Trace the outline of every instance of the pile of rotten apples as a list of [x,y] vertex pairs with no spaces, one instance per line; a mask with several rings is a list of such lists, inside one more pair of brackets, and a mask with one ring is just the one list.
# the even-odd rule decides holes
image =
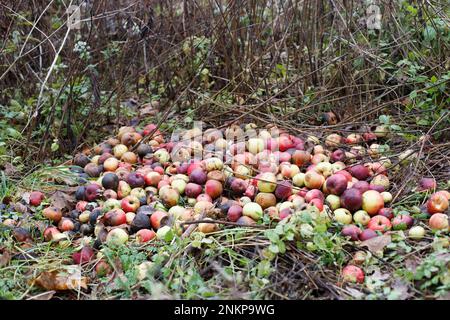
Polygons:
[[[43,215],[54,224],[44,231],[45,240],[61,241],[76,233],[95,237],[97,247],[104,243],[118,245],[131,241],[142,243],[165,238],[168,232],[180,235],[195,227],[197,232],[212,233],[224,225],[254,225],[265,216],[276,222],[290,217],[296,211],[313,205],[342,225],[342,234],[353,240],[367,240],[390,230],[409,230],[409,236],[414,239],[422,238],[426,231],[420,226],[414,226],[414,219],[405,213],[395,216],[389,204],[392,200],[388,173],[394,162],[383,155],[382,145],[378,144],[388,133],[382,125],[371,131],[350,134],[346,138],[336,133],[326,136],[322,141],[313,136],[299,138],[275,126],[257,129],[255,124],[232,125],[224,130],[192,128],[168,139],[155,125],[151,124],[138,131],[132,127],[121,127],[117,135],[92,149],[76,155],[71,168],[84,182],[76,191],[76,208],[65,211],[51,206],[43,209]],[[431,194],[426,206],[429,216],[430,229],[447,232],[449,227],[446,211],[449,205],[450,193],[445,190]],[[359,282],[365,277],[357,266],[349,266],[343,271],[347,280]],[[425,177],[420,183],[421,189],[434,190],[437,182]],[[30,198],[31,205],[39,205],[45,196],[39,192],[32,192]],[[94,252],[86,250],[73,256],[77,262],[89,259]],[[400,163],[413,153],[409,150],[399,157]]]

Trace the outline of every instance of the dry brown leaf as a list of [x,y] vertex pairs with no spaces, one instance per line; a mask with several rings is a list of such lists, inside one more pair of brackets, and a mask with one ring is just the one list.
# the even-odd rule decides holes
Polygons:
[[157,114],[158,112],[158,110],[153,107],[151,103],[149,103],[142,105],[139,109],[139,113],[141,117],[149,116],[153,116]]
[[74,201],[72,197],[66,193],[59,191],[55,191],[50,198],[50,203],[51,201],[52,206],[54,206],[61,209],[68,208],[72,203]]
[[49,291],[54,290],[58,291],[73,290],[71,289],[77,290],[81,288],[87,289],[87,278],[81,276],[81,270],[80,266],[76,265],[70,265],[62,269],[42,272],[34,281],[34,285],[35,284]]
[[11,259],[11,256],[9,252],[5,250],[0,256],[0,267],[7,266],[9,263]]
[[364,241],[359,245],[362,246],[366,246],[371,252],[376,253],[382,251],[383,251],[384,247],[391,243],[392,240],[390,235],[384,235],[378,236]]

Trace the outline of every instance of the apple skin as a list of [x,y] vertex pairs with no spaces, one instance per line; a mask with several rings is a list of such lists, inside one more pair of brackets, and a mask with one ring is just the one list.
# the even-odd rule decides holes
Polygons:
[[185,188],[185,195],[190,198],[195,198],[201,194],[202,192],[202,186],[199,185],[191,182],[187,184]]
[[378,213],[380,209],[384,207],[384,200],[380,193],[378,191],[372,190],[368,190],[362,194],[362,209],[366,211],[370,215],[372,216],[377,214]]
[[43,233],[44,239],[45,241],[49,241],[53,240],[53,236],[56,234],[62,233],[55,227],[51,226],[46,228]]
[[330,195],[327,196],[325,200],[326,204],[328,205],[330,209],[334,211],[340,207],[340,199],[338,196],[330,194]]
[[277,184],[276,188],[274,193],[277,198],[281,200],[284,200],[288,198],[292,195],[292,184],[290,181],[286,180],[284,180]]
[[369,239],[377,237],[378,235],[374,230],[370,229],[364,229],[359,236],[360,241],[362,241],[369,240]]
[[232,222],[234,222],[238,221],[239,218],[241,218],[243,210],[241,206],[237,205],[233,205],[228,209],[227,216],[228,220]]
[[391,220],[393,230],[405,230],[409,228],[413,225],[414,221],[414,219],[408,215],[403,214],[399,214]]
[[390,219],[390,220],[394,218],[393,211],[393,209],[391,208],[381,208],[378,213],[378,215],[380,215],[384,216],[389,219]]
[[154,187],[158,186],[158,183],[162,180],[162,176],[160,173],[153,171],[149,172],[144,176],[144,178],[145,184],[148,186],[154,186]]
[[448,217],[446,214],[440,213],[436,213],[432,215],[429,221],[429,225],[432,230],[435,231],[439,230],[448,231],[449,227],[449,222]]
[[106,243],[108,244],[117,246],[125,244],[128,240],[128,235],[126,231],[120,228],[116,228],[109,231],[109,232],[106,237]]
[[409,239],[410,238],[415,240],[419,240],[422,239],[425,235],[426,232],[424,228],[420,226],[413,226],[408,232]]
[[420,180],[418,189],[419,191],[434,190],[437,188],[437,184],[435,179],[431,178],[427,178],[425,177]]
[[276,181],[276,177],[273,173],[267,172],[261,175],[259,181],[258,179],[257,185],[258,189],[262,192],[271,193],[275,191],[277,187]]
[[305,173],[305,186],[310,189],[320,189],[324,183],[325,182],[325,178],[323,176],[316,172],[312,170],[309,171]]
[[260,219],[261,218],[263,214],[263,210],[261,206],[259,204],[252,202],[245,204],[243,208],[243,216],[247,216],[251,218],[256,221]]
[[124,212],[136,212],[137,210],[140,206],[140,201],[136,196],[132,196],[130,195],[122,199],[121,203],[121,207]]
[[156,233],[152,230],[148,229],[140,229],[136,234],[136,241],[139,243],[145,243],[150,241],[156,237]]
[[352,188],[345,190],[340,199],[341,199],[341,206],[351,211],[352,212],[359,210],[362,206],[363,201],[361,192],[358,189]]
[[331,154],[330,158],[331,162],[336,162],[345,161],[346,159],[345,151],[341,150],[342,149],[337,149]]
[[153,212],[150,218],[150,222],[153,229],[157,230],[158,229],[162,226],[165,225],[166,221],[170,218],[169,217],[167,213],[168,212],[156,210],[158,211]]
[[301,167],[307,165],[311,162],[311,155],[309,152],[302,150],[296,150],[292,155],[292,157],[291,158],[293,163],[299,167]]
[[304,197],[305,202],[309,203],[311,200],[316,199],[322,199],[320,200],[324,201],[324,195],[320,190],[316,189],[312,189],[307,192]]
[[259,204],[262,208],[263,210],[269,207],[277,205],[276,204],[276,196],[272,193],[265,193],[261,192],[257,194],[255,198],[255,202]]
[[114,209],[112,210],[107,212],[104,216],[105,225],[110,226],[118,226],[122,224],[126,224],[127,223],[126,214],[123,210],[119,209]]
[[58,222],[60,221],[62,217],[62,213],[60,209],[56,207],[48,207],[44,209],[43,208],[42,214],[43,212],[44,217],[54,222]]
[[315,206],[320,212],[322,211],[324,207],[324,203],[322,199],[316,198],[314,199],[313,199],[307,204],[310,206]]
[[44,199],[44,195],[42,192],[38,191],[34,191],[30,193],[30,195],[29,199],[30,205],[35,206],[39,206]]
[[355,223],[358,223],[364,226],[365,226],[369,223],[370,219],[370,217],[367,212],[366,212],[363,210],[357,210],[353,215],[353,219]]
[[445,212],[448,208],[449,206],[449,202],[448,200],[443,193],[437,192],[432,195],[431,196],[427,202],[427,209],[430,214],[433,214]]
[[342,271],[343,280],[346,282],[356,283],[360,283],[360,284],[364,283],[364,279],[365,277],[364,273],[362,269],[356,266],[351,265],[347,265]]
[[190,182],[192,182],[200,185],[204,185],[207,180],[207,173],[200,168],[197,168],[193,170],[189,176]]
[[140,173],[136,172],[131,172],[127,177],[127,182],[130,186],[132,188],[141,188],[145,187],[145,180],[144,176]]
[[374,230],[372,231],[377,231],[384,232],[389,230],[393,227],[389,219],[385,217],[380,215],[377,215],[372,217],[367,226],[368,228]]
[[74,264],[80,265],[81,264],[85,264],[89,262],[94,259],[94,252],[92,248],[88,246],[84,246],[79,252],[75,252],[72,256]]
[[341,232],[341,236],[342,235],[345,237],[350,237],[351,240],[356,241],[359,239],[359,235],[362,233],[361,229],[354,225],[348,225],[344,226]]
[[85,192],[85,197],[88,202],[90,202],[94,201],[100,196],[100,192],[101,188],[100,186],[94,183],[87,186],[86,185]]
[[215,180],[208,180],[205,185],[205,193],[209,195],[212,199],[215,199],[221,195],[223,191],[223,187],[221,183],[219,181]]
[[352,216],[349,210],[348,210],[344,208],[338,208],[333,212],[334,218],[334,220],[340,223],[345,224],[350,224],[352,221]]
[[341,174],[337,173],[329,177],[326,181],[326,187],[328,191],[332,194],[337,195],[341,195],[347,188],[347,181],[346,177]]
[[353,176],[359,180],[366,180],[370,175],[369,169],[366,166],[362,165],[356,165],[354,166],[349,168],[348,170],[352,176]]

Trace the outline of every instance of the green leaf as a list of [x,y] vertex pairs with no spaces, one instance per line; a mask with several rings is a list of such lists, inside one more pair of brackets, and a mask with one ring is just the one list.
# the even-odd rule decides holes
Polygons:
[[417,96],[417,91],[415,90],[413,91],[409,94],[409,96],[411,99],[415,99]]
[[380,115],[379,119],[380,123],[384,124],[386,125],[390,123],[390,116],[386,115]]
[[423,34],[424,40],[430,42],[436,38],[436,31],[433,26],[428,26],[424,28]]
[[8,136],[14,139],[20,139],[22,137],[21,133],[13,128],[9,127],[6,130],[6,132],[7,136]]

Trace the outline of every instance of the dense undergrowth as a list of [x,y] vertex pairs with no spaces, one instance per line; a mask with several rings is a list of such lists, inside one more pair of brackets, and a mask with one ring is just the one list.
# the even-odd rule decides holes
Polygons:
[[[68,31],[66,8],[75,1],[41,1],[27,2],[0,0],[0,28],[2,36],[0,50],[0,200],[5,206],[25,190],[54,190],[63,188],[72,177],[65,170],[53,168],[69,160],[75,152],[88,148],[114,133],[121,125],[151,120],[168,132],[200,120],[210,126],[221,127],[233,122],[251,121],[262,125],[274,123],[296,133],[352,132],[362,126],[386,125],[394,135],[389,143],[392,154],[411,148],[420,152],[421,158],[398,173],[398,210],[415,208],[425,201],[426,195],[411,192],[416,178],[425,175],[434,176],[443,188],[448,188],[450,157],[449,149],[450,5],[447,1],[374,1],[381,11],[380,29],[369,27],[374,13],[366,12],[372,1],[296,1],[96,1],[92,4],[82,1],[82,26]],[[292,233],[278,231],[227,229],[219,231],[213,238],[180,239],[169,245],[106,250],[105,255],[118,269],[115,279],[102,279],[90,284],[89,294],[82,290],[71,291],[66,298],[358,298],[376,299],[447,298],[449,286],[448,254],[439,237],[429,237],[418,247],[399,233],[382,257],[368,255],[370,285],[364,292],[339,284],[338,271],[351,256],[352,244],[340,237],[335,237],[318,222],[312,239],[292,246]],[[5,252],[15,252],[13,263],[4,266],[0,259],[0,296],[8,298],[39,298],[40,292],[28,284],[40,271],[59,267],[72,255],[73,247],[55,249],[45,242],[27,250],[17,247],[8,230],[1,229],[1,248],[5,259]],[[150,257],[154,264],[149,274],[144,274],[135,267]],[[283,227],[296,233],[307,213]],[[43,183],[49,176],[57,178],[52,184]],[[338,119],[326,118],[331,110]],[[83,273],[92,273],[94,264]]]

